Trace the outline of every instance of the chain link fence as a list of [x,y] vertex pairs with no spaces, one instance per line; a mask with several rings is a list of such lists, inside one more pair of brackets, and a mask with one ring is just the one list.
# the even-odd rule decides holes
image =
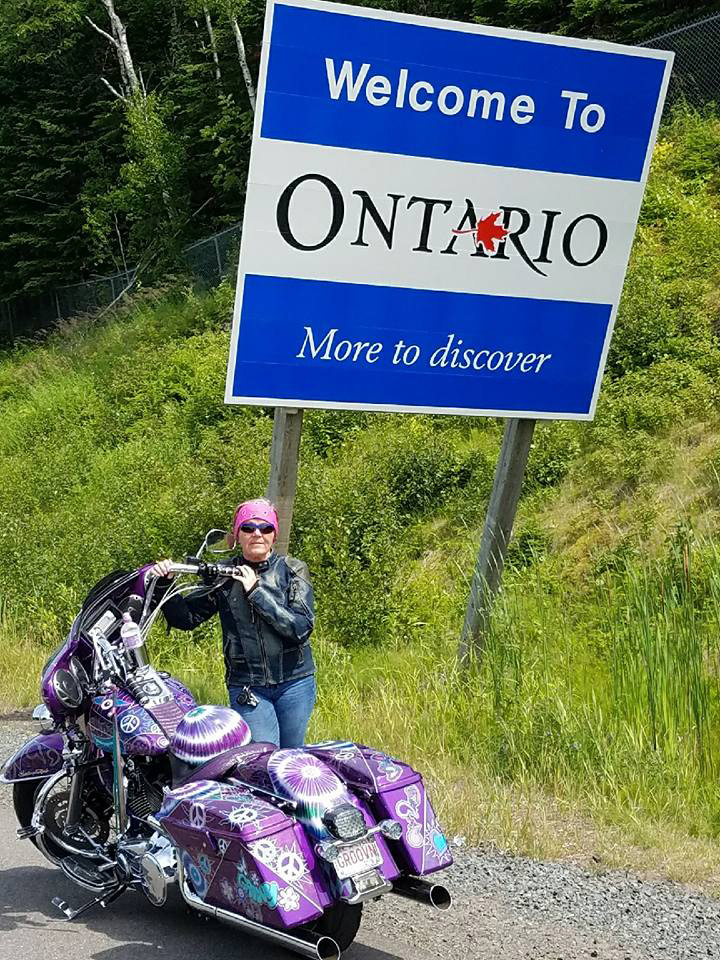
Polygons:
[[[136,278],[135,267],[128,270],[86,282],[67,285],[41,295],[18,297],[0,302],[0,345],[10,346],[17,339],[30,337],[53,326],[57,322],[82,313],[98,311],[110,306],[132,287]],[[200,286],[209,287],[218,284],[236,264],[242,225],[236,224],[211,237],[203,239],[183,249],[183,255],[191,273]]]
[[720,101],[720,13],[654,37],[639,45],[652,48],[672,51],[676,54],[668,92],[667,102],[672,103],[682,99],[696,106]]
[[239,243],[241,232],[241,224],[236,224],[210,237],[192,244],[184,249],[184,257],[194,277],[202,284],[209,287],[216,285],[230,270],[237,262],[239,251]]

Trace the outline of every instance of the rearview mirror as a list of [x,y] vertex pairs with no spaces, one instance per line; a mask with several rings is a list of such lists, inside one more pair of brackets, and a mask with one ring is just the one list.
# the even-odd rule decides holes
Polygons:
[[202,545],[198,553],[198,557],[205,551],[215,554],[221,554],[230,552],[233,548],[234,544],[232,536],[227,531],[219,529],[211,529],[206,535]]

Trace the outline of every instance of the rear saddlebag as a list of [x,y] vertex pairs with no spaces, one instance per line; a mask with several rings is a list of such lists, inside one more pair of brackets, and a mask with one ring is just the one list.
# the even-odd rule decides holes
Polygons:
[[378,820],[386,818],[396,820],[402,825],[403,833],[401,840],[388,842],[392,854],[407,871],[417,875],[429,874],[449,866],[453,861],[449,846],[426,792],[421,775],[407,765],[371,748],[350,742],[333,742],[306,747],[309,752],[321,759],[339,775],[351,789],[365,795]]
[[311,873],[314,857],[301,827],[281,810],[242,787],[215,781],[199,780],[165,793],[163,805],[156,817],[177,845],[185,876],[196,895],[206,903],[239,913],[251,919],[277,928],[289,928],[312,920],[321,914],[323,901]]

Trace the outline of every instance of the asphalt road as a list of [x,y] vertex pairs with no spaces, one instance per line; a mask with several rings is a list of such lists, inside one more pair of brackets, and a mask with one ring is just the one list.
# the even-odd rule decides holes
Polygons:
[[[73,922],[66,922],[52,902],[53,897],[60,896],[75,908],[93,895],[67,880],[59,869],[53,868],[28,841],[16,841],[13,811],[4,805],[0,809],[0,960],[18,960],[22,957],[46,960],[145,960],[151,958],[234,960],[288,960],[293,954],[215,922],[188,915],[179,904],[157,909],[152,907],[141,894],[128,893],[106,909],[96,908]],[[348,960],[430,960],[431,955],[412,946],[376,933],[365,923],[356,942],[342,957]]]

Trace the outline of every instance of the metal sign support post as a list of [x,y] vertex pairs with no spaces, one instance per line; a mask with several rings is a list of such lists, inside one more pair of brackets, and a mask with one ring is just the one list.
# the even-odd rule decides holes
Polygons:
[[523,481],[536,421],[532,419],[507,419],[489,503],[458,652],[458,660],[462,667],[468,667],[473,659],[480,660],[484,649],[493,599],[499,587]]
[[287,553],[290,537],[298,469],[299,451],[303,418],[303,409],[275,408],[270,459],[270,473],[267,494],[268,499],[274,503],[278,514],[279,531],[275,546],[276,551],[283,555]]

